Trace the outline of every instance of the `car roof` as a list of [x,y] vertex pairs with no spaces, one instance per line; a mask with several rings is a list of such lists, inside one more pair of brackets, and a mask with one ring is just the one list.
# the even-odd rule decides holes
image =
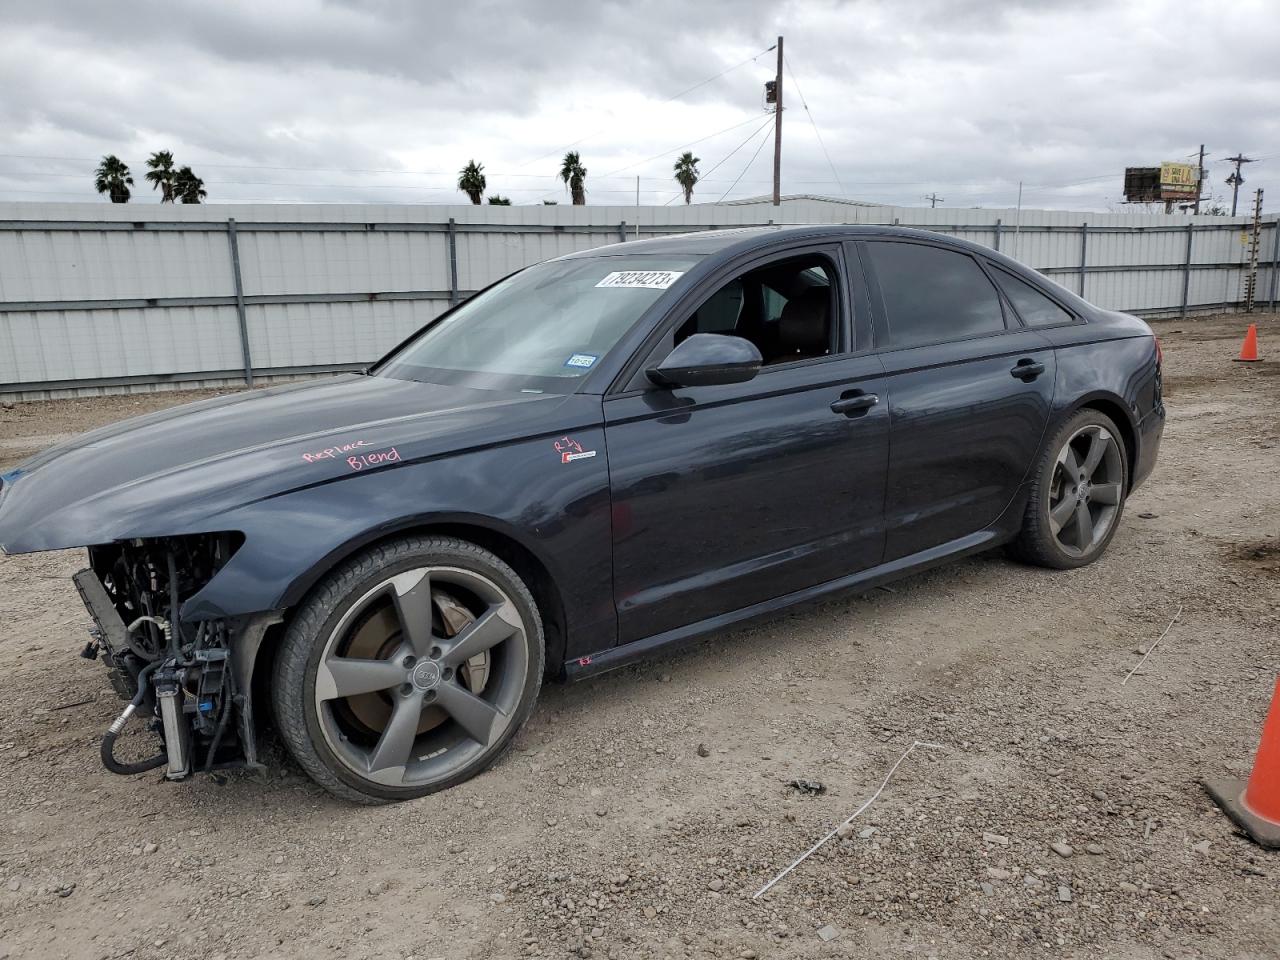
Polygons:
[[684,232],[611,244],[563,255],[558,260],[615,256],[693,256],[699,258],[698,273],[744,254],[764,252],[798,242],[838,242],[842,240],[878,238],[898,238],[922,241],[981,256],[1034,286],[1050,289],[1055,296],[1086,312],[1096,308],[1049,277],[993,248],[949,234],[897,225],[807,224],[803,225],[772,225],[719,229],[684,228]]
[[944,243],[968,250],[994,254],[989,248],[940,233],[898,226],[835,224],[808,224],[804,225],[774,225],[721,229],[684,228],[683,232],[645,239],[615,243],[565,255],[558,259],[572,259],[603,256],[632,255],[686,255],[739,254],[799,240],[838,240],[878,236],[920,239]]

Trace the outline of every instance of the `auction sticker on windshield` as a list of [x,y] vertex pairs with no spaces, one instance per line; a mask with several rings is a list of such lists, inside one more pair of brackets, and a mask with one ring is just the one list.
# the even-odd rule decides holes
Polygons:
[[598,287],[617,288],[668,289],[677,279],[683,275],[683,271],[618,271],[609,273],[594,286]]

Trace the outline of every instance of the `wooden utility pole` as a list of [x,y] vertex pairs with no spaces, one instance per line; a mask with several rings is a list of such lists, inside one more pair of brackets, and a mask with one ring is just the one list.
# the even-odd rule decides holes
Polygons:
[[1198,215],[1200,212],[1200,205],[1202,197],[1204,174],[1204,157],[1205,149],[1204,144],[1200,144],[1199,155],[1196,177],[1196,184],[1197,194],[1193,208],[1193,213]]
[[938,197],[935,192],[922,198],[931,202],[931,209],[936,207],[936,202],[945,202],[945,198]]
[[773,187],[772,202],[774,206],[780,206],[780,183],[782,135],[783,93],[783,72],[784,66],[783,37],[779,36],[777,40],[777,67],[775,81],[775,136],[773,170]]
[[1225,158],[1225,162],[1235,163],[1235,171],[1227,178],[1226,183],[1233,187],[1231,216],[1236,216],[1237,210],[1238,189],[1245,181],[1241,174],[1241,164],[1255,162],[1253,159],[1245,157],[1241,152],[1233,157]]

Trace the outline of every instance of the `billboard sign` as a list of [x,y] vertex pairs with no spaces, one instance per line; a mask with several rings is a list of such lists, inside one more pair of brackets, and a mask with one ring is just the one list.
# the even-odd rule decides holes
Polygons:
[[1198,167],[1194,164],[1167,162],[1157,167],[1131,167],[1125,169],[1124,193],[1126,201],[1139,203],[1188,201],[1196,198],[1198,190]]
[[1198,171],[1196,164],[1165,162],[1160,165],[1160,180],[1161,200],[1178,200],[1196,197],[1199,184]]

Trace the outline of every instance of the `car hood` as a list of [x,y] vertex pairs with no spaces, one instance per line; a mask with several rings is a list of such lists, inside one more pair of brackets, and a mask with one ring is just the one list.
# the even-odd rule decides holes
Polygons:
[[218,530],[217,515],[251,502],[370,471],[535,434],[573,428],[558,413],[567,396],[484,390],[378,377],[350,375],[234,394],[169,409],[107,426],[47,450],[0,477],[0,548],[10,554],[91,545],[122,539]]

